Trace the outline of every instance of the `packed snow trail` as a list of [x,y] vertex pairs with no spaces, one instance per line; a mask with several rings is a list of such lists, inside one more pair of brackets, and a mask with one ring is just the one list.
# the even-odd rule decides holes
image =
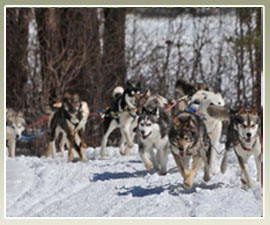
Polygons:
[[[217,173],[207,184],[202,180],[203,172],[199,170],[191,190],[184,190],[183,185],[183,180],[171,155],[168,164],[168,172],[166,176],[160,176],[153,170],[147,171],[140,159],[136,145],[131,155],[123,157],[119,153],[118,148],[108,148],[109,156],[105,159],[99,159],[99,148],[88,148],[86,152],[89,162],[85,163],[81,162],[71,163],[67,161],[67,157],[63,158],[58,154],[56,159],[20,156],[14,159],[7,158],[6,163],[6,217],[13,217],[261,217],[261,199],[260,185],[256,182],[254,190],[248,190],[240,183],[240,169],[233,152],[230,155],[228,168],[226,174]],[[253,159],[249,161],[251,176],[255,180],[255,164]]]

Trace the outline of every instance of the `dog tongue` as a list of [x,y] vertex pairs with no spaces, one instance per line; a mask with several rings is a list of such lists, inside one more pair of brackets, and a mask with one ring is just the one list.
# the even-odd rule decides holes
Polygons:
[[185,153],[184,151],[181,151],[180,154],[181,157],[184,157]]

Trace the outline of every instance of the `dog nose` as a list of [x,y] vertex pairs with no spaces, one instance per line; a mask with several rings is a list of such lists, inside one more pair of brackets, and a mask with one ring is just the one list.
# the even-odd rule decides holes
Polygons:
[[20,137],[17,133],[16,138],[17,139],[21,138]]
[[249,132],[246,134],[249,139],[251,137],[251,133]]
[[145,133],[145,131],[143,130],[141,130],[141,134],[144,135]]
[[197,99],[195,99],[193,103],[198,104],[200,104],[200,101]]
[[184,148],[183,147],[179,147],[179,151],[182,152],[184,151]]

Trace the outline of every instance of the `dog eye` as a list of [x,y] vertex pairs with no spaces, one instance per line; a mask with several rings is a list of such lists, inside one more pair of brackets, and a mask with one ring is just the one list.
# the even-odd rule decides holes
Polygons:
[[218,105],[221,105],[221,102],[218,102]]
[[151,124],[149,123],[147,124],[145,125],[147,126],[151,126]]
[[15,129],[15,127],[16,126],[12,125],[12,128]]
[[248,127],[244,124],[240,124],[245,128]]
[[142,123],[139,125],[144,126],[144,124]]
[[214,105],[211,101],[210,105]]
[[187,137],[185,137],[184,140],[187,141],[190,139]]

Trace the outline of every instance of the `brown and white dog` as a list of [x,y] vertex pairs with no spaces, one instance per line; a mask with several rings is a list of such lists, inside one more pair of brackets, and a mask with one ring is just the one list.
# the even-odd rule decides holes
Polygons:
[[73,150],[76,150],[79,156],[82,161],[88,161],[86,157],[83,149],[88,147],[83,137],[83,135],[89,114],[88,104],[80,99],[79,95],[75,93],[65,93],[64,97],[62,102],[54,104],[55,109],[56,108],[55,112],[51,113],[49,121],[49,135],[50,141],[49,145],[45,154],[48,157],[52,152],[52,157],[55,157],[56,151],[55,142],[59,134],[62,133],[62,138],[60,142],[60,146],[63,157],[66,143],[69,150],[68,157],[71,162],[74,160]]
[[[192,188],[193,181],[201,164],[202,159],[204,163],[204,175],[203,179],[206,181],[210,181],[210,173],[209,169],[210,164],[211,142],[206,130],[205,124],[199,116],[189,112],[183,111],[173,118],[173,124],[169,132],[169,139],[171,146],[171,150],[176,163],[179,170],[181,174],[184,179],[184,188],[188,189]],[[192,158],[192,165],[189,169],[189,163]]]
[[11,108],[7,108],[6,111],[6,132],[7,156],[14,157],[15,157],[16,142],[21,139],[21,134],[22,132],[25,128],[26,123],[24,119],[24,116],[22,112],[16,112],[12,109]]
[[255,109],[247,110],[249,109],[241,108],[240,110],[234,111],[224,107],[209,106],[207,110],[209,115],[215,118],[222,120],[229,120],[230,123],[228,129],[228,138],[226,144],[226,150],[222,161],[221,168],[221,172],[225,173],[227,166],[227,159],[230,148],[233,148],[236,155],[242,172],[241,177],[242,184],[246,184],[250,189],[254,185],[250,177],[247,163],[249,158],[253,155],[254,157],[257,169],[257,181],[260,182],[261,180],[261,156],[262,158],[261,149],[261,133],[260,135],[261,127],[260,129],[261,124],[259,115]]

